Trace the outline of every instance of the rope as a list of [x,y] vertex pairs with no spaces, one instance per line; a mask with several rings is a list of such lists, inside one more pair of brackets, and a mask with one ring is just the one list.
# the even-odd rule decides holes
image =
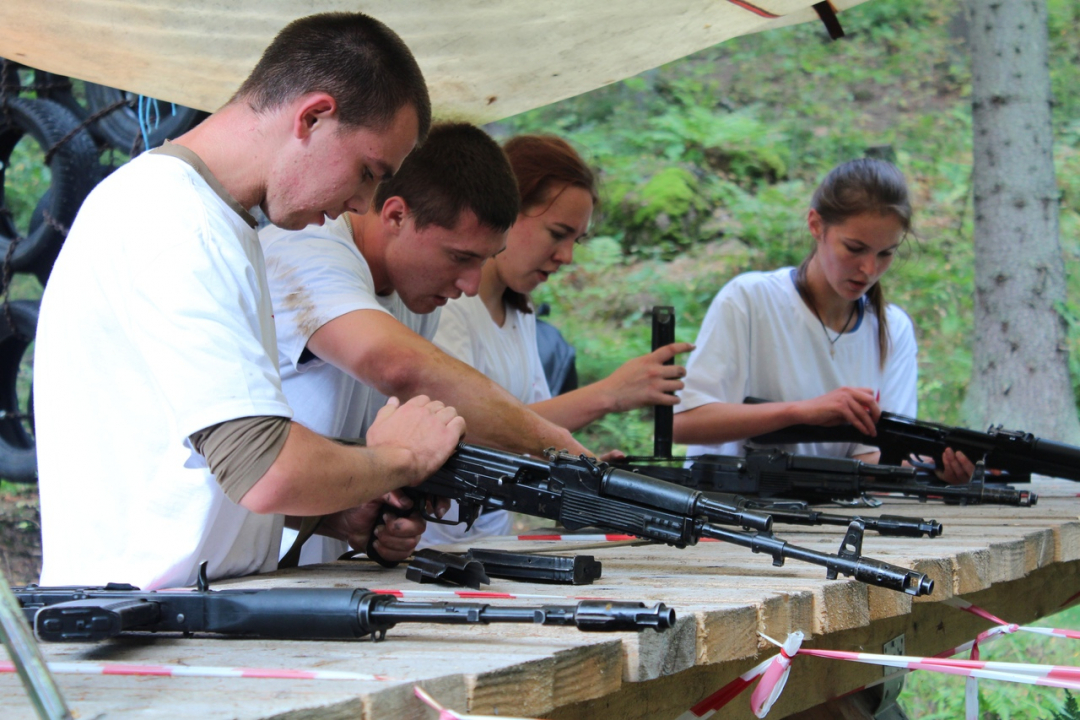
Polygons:
[[46,153],[44,159],[44,164],[49,165],[58,150],[75,136],[82,130],[107,115],[126,105],[126,101],[120,100],[90,115],[70,131],[49,149]]

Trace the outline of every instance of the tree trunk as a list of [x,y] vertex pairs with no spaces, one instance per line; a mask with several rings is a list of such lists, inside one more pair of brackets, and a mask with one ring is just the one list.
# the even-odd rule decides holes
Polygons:
[[1079,445],[1080,429],[1069,372],[1065,321],[1058,309],[1067,296],[1059,237],[1058,216],[1059,200],[1053,162],[1046,0],[967,0],[973,75],[975,306],[973,374],[966,400],[965,414],[968,425],[982,430],[992,423]]

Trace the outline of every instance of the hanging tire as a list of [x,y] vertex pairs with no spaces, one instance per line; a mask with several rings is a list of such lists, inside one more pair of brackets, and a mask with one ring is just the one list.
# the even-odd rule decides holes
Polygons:
[[[69,110],[50,100],[7,97],[0,108],[0,262],[11,252],[11,269],[15,271],[32,271],[36,262],[52,253],[57,252],[83,200],[97,182],[100,175],[97,148],[85,129],[80,130],[58,147],[49,164],[50,182],[48,189],[41,197],[49,196],[48,204],[41,207],[43,218],[46,212],[54,222],[41,222],[31,232],[29,226],[21,229],[7,205],[7,190],[16,179],[7,175],[11,169],[11,158],[16,146],[27,136],[36,140],[42,157],[78,125],[78,121]],[[13,249],[10,244],[20,238]]]
[[35,92],[35,97],[54,101],[66,108],[81,121],[86,119],[89,114],[88,110],[79,102],[75,95],[72,80],[66,76],[34,70],[32,87]]
[[[138,95],[114,88],[85,82],[86,99],[92,114],[111,106],[121,100],[127,100],[125,104],[99,119],[95,125],[98,134],[113,148],[133,156],[144,149],[138,118]],[[185,133],[203,120],[209,114],[199,110],[162,101],[157,101],[160,112],[157,127],[151,130],[149,137],[150,147],[158,147],[167,139],[173,139]]]
[[19,483],[34,483],[37,475],[36,448],[34,434],[31,371],[33,359],[33,345],[38,315],[37,301],[18,300],[10,302],[7,313],[0,304],[0,478]]
[[[43,288],[46,283],[57,258],[63,243],[49,247],[47,251],[38,257],[30,266],[29,271],[38,277]],[[51,203],[51,189],[47,189],[38,201],[29,221],[28,235],[33,234],[40,226],[46,222],[45,211]]]

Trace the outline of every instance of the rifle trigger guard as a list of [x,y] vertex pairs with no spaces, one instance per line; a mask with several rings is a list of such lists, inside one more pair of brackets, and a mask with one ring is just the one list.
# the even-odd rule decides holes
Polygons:
[[[429,494],[424,494],[417,497],[413,497],[415,503],[414,508],[418,515],[427,522],[431,523],[451,525],[461,524],[462,520],[461,514],[463,511],[459,502],[459,520],[449,520],[438,517],[434,514],[434,507],[437,502],[437,498]],[[471,529],[472,523],[476,518],[473,518],[468,522],[467,529]],[[406,514],[411,513],[414,509],[410,509]],[[432,508],[432,512],[427,511],[430,506]]]

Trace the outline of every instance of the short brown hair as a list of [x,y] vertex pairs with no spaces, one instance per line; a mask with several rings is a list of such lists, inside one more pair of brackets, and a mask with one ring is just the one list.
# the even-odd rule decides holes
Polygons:
[[341,124],[384,130],[402,107],[411,105],[418,115],[420,140],[425,139],[431,124],[431,105],[423,75],[413,55],[398,35],[381,22],[364,14],[335,12],[312,15],[293,21],[278,33],[250,74],[229,102],[245,101],[256,112],[270,111],[309,92],[325,92],[335,99]]
[[519,210],[518,187],[507,158],[496,142],[481,129],[467,123],[439,123],[432,128],[425,143],[407,156],[400,169],[391,179],[380,184],[374,199],[375,210],[381,211],[388,198],[402,197],[409,207],[415,226],[421,228],[434,224],[446,228],[453,228],[464,210],[471,210],[484,226],[504,232],[516,221]]

